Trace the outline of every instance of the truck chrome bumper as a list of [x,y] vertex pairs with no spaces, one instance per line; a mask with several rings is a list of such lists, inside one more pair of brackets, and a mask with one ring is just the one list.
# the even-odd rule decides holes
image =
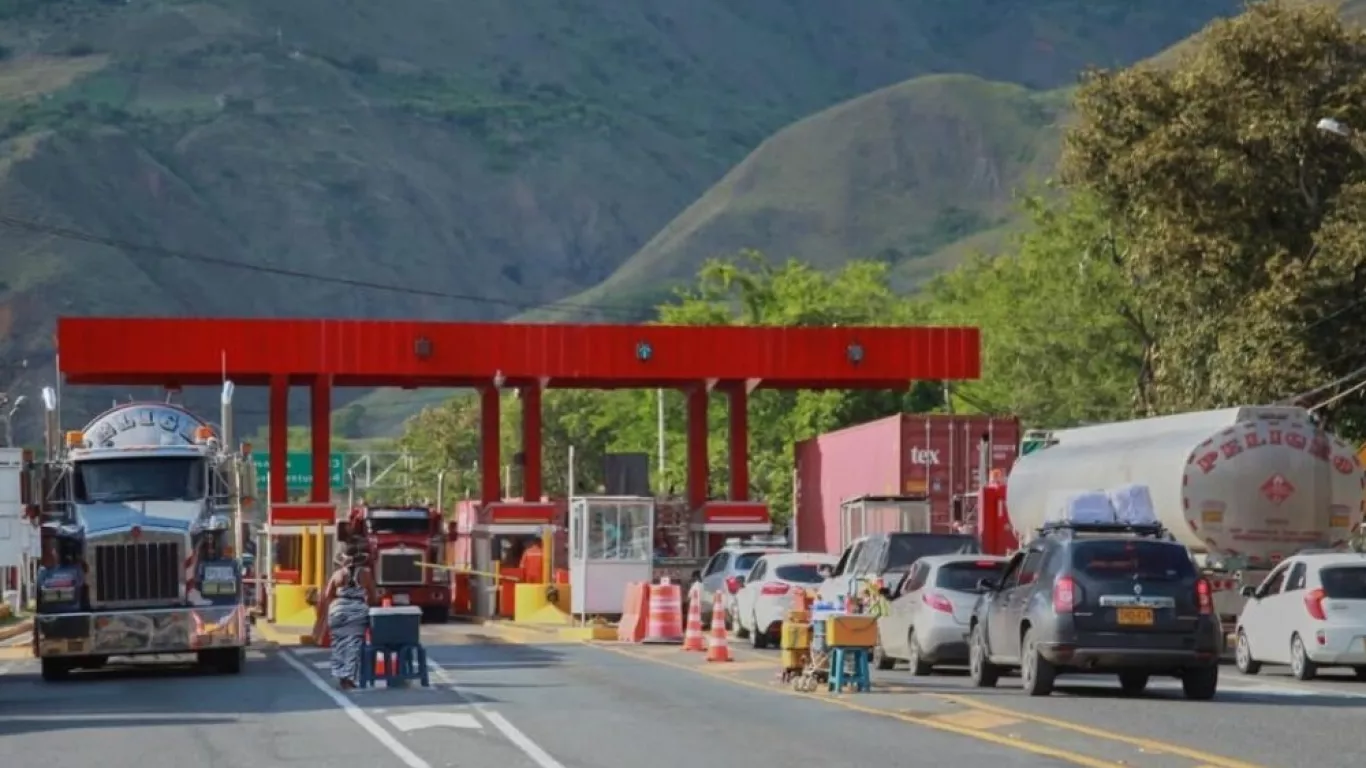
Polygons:
[[106,656],[183,653],[215,648],[245,646],[248,638],[244,610],[241,605],[199,608],[181,608],[40,615],[35,618],[36,652],[39,657]]

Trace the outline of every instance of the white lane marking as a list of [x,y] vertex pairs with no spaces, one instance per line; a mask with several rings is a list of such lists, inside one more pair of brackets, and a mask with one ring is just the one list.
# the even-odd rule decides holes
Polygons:
[[517,747],[539,768],[567,768],[558,761],[502,715],[464,695],[456,682],[443,666],[429,658],[428,664],[431,674],[464,700],[476,711],[481,714],[506,738]]
[[432,728],[482,729],[482,725],[474,715],[466,713],[424,711],[390,716],[387,718],[394,727],[406,733],[417,730]]
[[312,685],[331,700],[355,722],[371,735],[409,768],[432,768],[428,763],[400,742],[362,709],[340,692],[334,689],[315,672],[301,661],[293,657],[292,653],[286,652],[279,655]]

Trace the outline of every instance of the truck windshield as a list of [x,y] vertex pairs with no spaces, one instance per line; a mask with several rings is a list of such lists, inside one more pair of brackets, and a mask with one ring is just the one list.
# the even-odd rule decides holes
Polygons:
[[966,535],[899,533],[889,536],[888,549],[885,570],[895,570],[904,569],[925,556],[953,554],[980,554],[980,547],[975,537]]
[[425,535],[429,533],[430,525],[428,518],[370,517],[367,521],[367,526],[370,532],[376,534]]
[[204,499],[206,480],[203,458],[189,456],[141,456],[135,458],[101,459],[78,462],[73,469],[74,496],[77,503],[121,502],[132,501],[177,501]]

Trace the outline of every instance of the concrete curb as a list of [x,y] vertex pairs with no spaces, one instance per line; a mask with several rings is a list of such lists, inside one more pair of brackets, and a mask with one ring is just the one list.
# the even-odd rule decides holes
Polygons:
[[33,623],[32,619],[26,619],[5,627],[0,627],[0,641],[6,641],[27,633],[32,631]]

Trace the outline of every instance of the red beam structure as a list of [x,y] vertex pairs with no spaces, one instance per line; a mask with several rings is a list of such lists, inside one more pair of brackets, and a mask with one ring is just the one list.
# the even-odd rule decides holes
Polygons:
[[[327,501],[332,387],[471,387],[481,391],[481,498],[486,502],[500,501],[499,389],[517,387],[523,395],[523,496],[538,501],[542,489],[540,431],[541,390],[548,387],[604,389],[671,388],[688,392],[688,499],[695,508],[707,501],[707,405],[711,391],[725,391],[730,399],[729,457],[732,499],[744,501],[748,494],[747,400],[756,387],[787,389],[903,389],[916,380],[966,380],[980,377],[980,336],[976,328],[806,328],[516,324],[298,319],[59,318],[57,328],[61,373],[73,385],[148,385],[172,388],[219,384],[225,372],[239,385],[270,387],[270,502],[286,502],[285,468],[288,392],[296,384],[310,387],[313,457],[312,502]],[[133,351],[153,349],[155,356]]]

